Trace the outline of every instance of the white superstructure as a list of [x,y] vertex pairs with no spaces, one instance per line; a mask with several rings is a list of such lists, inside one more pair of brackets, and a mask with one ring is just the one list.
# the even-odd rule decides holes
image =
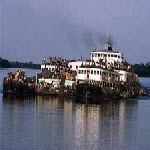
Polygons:
[[73,61],[68,63],[69,68],[72,70],[77,71],[78,69],[81,65],[85,65],[86,63],[86,61],[80,61],[82,60],[78,61]]
[[42,64],[41,67],[41,71],[48,70],[52,72],[54,72],[54,71],[56,67],[56,65],[44,64]]
[[45,58],[45,56],[41,67],[41,71],[47,70],[53,72],[55,71],[55,69],[59,70],[63,68],[63,70],[67,71],[71,71],[75,72],[76,77],[76,81],[85,82],[97,82],[100,84],[107,84],[110,86],[118,84],[118,82],[127,82],[128,77],[132,75],[136,75],[132,72],[132,66],[125,61],[124,60],[123,53],[119,52],[119,50],[118,49],[114,50],[113,49],[108,42],[108,36],[106,40],[105,49],[103,50],[98,50],[95,48],[90,54],[90,59],[87,61],[80,60],[76,61],[62,60],[64,59],[56,58],[50,58],[49,61],[50,59],[49,63],[46,63]]
[[85,81],[94,82],[101,82],[99,83],[106,82],[119,82],[119,73],[118,73],[114,71],[107,70],[102,68],[96,67],[92,67],[88,66],[86,67],[80,67],[77,74],[77,80],[83,81],[87,80]]
[[101,61],[105,62],[107,66],[111,65],[111,63],[114,67],[114,64],[119,62],[119,63],[123,62],[123,54],[116,51],[108,50],[103,50],[99,51],[93,51],[89,54],[91,55],[91,60],[95,62],[96,63]]
[[107,85],[107,87],[113,87],[117,85],[120,83],[127,82],[130,77],[133,76],[134,76],[135,81],[137,77],[132,71],[132,66],[125,61],[124,62],[123,53],[118,52],[118,49],[114,51],[109,45],[110,44],[105,44],[105,50],[98,50],[95,48],[90,54],[90,62],[86,63],[78,68],[77,75],[77,81],[81,82],[93,82],[98,83],[102,85]]

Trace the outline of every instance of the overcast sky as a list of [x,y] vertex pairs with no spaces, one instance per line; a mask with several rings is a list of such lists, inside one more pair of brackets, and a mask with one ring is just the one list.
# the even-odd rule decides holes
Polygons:
[[70,58],[78,58],[81,54],[85,58],[89,58],[89,54],[95,44],[98,49],[104,49],[104,45],[101,41],[101,38],[108,32],[113,38],[121,52],[123,52],[126,60],[132,63],[150,62],[150,0],[0,0],[1,10],[1,30],[0,55],[4,58],[11,60],[30,61],[41,63],[44,56],[56,56]]

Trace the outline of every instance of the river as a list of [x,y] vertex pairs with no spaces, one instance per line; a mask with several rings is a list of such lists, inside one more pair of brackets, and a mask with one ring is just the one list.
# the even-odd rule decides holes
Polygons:
[[[60,97],[45,97],[47,96],[22,98],[17,97],[5,98],[1,92],[0,94],[0,149],[3,150],[142,150],[149,150],[150,148],[150,97],[141,97],[137,99],[127,100],[123,100],[106,102],[100,105],[85,105],[75,104],[73,99]],[[0,83],[2,83],[2,79],[8,72],[12,71],[16,71],[18,69],[4,69],[0,71]],[[140,78],[141,84],[144,86],[150,86],[150,78]],[[27,75],[30,76],[34,75],[37,70],[25,69]],[[2,85],[0,85],[0,89],[2,89]]]

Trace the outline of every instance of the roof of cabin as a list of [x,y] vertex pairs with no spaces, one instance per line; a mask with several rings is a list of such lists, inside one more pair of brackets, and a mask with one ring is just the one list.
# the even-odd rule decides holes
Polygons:
[[109,50],[99,50],[98,51],[94,51],[90,52],[93,53],[103,52],[112,53],[119,53],[121,52],[115,51],[111,50],[113,51]]

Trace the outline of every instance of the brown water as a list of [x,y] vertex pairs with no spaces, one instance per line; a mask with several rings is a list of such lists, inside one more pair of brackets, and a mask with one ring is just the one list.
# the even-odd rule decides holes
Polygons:
[[[106,102],[99,105],[85,105],[75,104],[73,99],[60,97],[3,97],[2,92],[0,95],[0,149],[5,150],[101,150],[149,150],[150,148],[150,97],[141,97],[137,99],[122,101],[124,100]],[[150,79],[146,78],[143,83],[149,83]],[[1,75],[7,74],[5,73],[9,71],[1,71]],[[33,72],[29,71],[30,74],[34,73],[34,70],[31,71]]]

